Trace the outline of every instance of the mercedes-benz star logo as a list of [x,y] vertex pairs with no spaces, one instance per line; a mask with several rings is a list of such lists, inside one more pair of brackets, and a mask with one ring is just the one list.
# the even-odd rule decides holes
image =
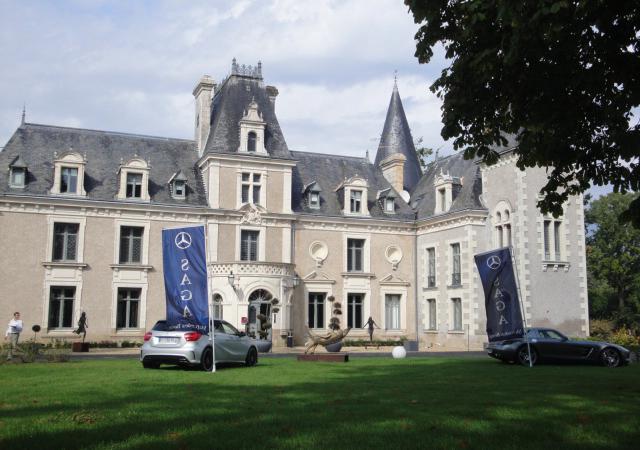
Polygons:
[[493,270],[497,270],[500,266],[501,264],[501,260],[498,256],[494,255],[487,259],[486,263],[489,268]]
[[183,250],[191,246],[192,241],[191,236],[187,233],[185,232],[181,232],[176,235],[175,240],[175,245],[179,248]]

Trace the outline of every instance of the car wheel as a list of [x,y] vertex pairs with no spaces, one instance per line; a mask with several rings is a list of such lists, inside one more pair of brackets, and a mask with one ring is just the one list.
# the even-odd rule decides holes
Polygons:
[[531,361],[530,365],[529,358],[529,349],[525,344],[518,349],[517,354],[517,358],[519,363],[524,366],[532,366],[536,364],[537,360],[537,354],[536,350],[532,347],[530,349]]
[[202,370],[210,372],[212,370],[213,364],[213,355],[211,347],[207,347],[203,352],[201,358],[201,363],[200,365]]
[[160,365],[159,363],[147,362],[143,362],[143,367],[146,369],[158,369]]
[[614,368],[620,366],[621,362],[621,358],[620,354],[616,349],[609,347],[603,349],[600,356],[602,364],[606,367]]
[[257,351],[255,347],[251,347],[248,352],[245,361],[246,366],[250,367],[256,365],[258,361],[258,355]]

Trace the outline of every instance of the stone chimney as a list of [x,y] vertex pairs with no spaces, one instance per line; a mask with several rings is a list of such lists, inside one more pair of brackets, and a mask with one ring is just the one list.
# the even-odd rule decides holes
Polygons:
[[403,192],[404,188],[404,166],[407,159],[402,153],[393,153],[386,158],[379,162],[379,166],[382,171],[384,176],[391,185],[399,194]]
[[195,98],[195,138],[198,154],[202,155],[210,129],[211,109],[211,102],[216,85],[213,79],[209,75],[204,75],[198,82],[193,91],[193,95]]

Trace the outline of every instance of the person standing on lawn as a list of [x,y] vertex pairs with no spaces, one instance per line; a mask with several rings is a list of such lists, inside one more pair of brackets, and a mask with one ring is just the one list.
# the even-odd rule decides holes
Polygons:
[[9,350],[7,360],[11,360],[18,344],[19,336],[22,331],[23,327],[23,323],[20,317],[20,312],[15,312],[12,320],[10,320],[5,336],[5,340],[8,339],[10,340]]
[[374,326],[379,329],[379,327],[372,318],[371,315],[368,320],[363,327],[364,328],[368,326],[368,331],[370,338],[370,342],[374,341],[373,340]]

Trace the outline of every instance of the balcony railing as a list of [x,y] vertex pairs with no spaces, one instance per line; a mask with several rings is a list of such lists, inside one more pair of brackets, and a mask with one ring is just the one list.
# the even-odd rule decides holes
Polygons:
[[222,275],[226,276],[232,272],[236,275],[241,276],[264,276],[287,277],[292,277],[295,275],[294,270],[294,265],[289,263],[269,262],[244,261],[240,262],[212,262],[208,264],[210,276],[218,276]]

